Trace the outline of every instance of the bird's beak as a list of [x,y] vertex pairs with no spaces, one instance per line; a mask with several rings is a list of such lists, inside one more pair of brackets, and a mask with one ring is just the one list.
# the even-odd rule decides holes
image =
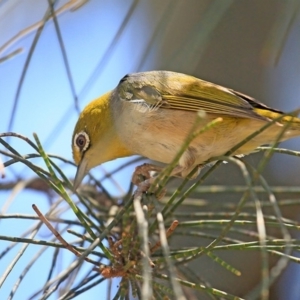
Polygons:
[[74,192],[78,188],[83,179],[88,172],[87,164],[87,160],[83,157],[79,165],[78,165],[76,174],[75,179],[73,184]]

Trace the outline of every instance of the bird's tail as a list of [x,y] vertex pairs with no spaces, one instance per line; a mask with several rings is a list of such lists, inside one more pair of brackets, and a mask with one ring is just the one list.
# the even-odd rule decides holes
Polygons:
[[292,115],[284,115],[283,113],[271,111],[269,110],[260,109],[256,109],[257,113],[258,113],[271,120],[279,119],[278,122],[279,123],[283,125],[287,125],[286,133],[284,134],[285,138],[290,138],[298,136],[300,136],[300,119],[295,115],[299,114],[300,110],[295,111]]

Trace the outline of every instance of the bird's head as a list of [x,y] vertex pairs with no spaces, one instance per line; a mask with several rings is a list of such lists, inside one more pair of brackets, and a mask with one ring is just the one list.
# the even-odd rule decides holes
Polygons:
[[112,93],[110,92],[106,94],[88,104],[81,113],[74,129],[72,140],[72,148],[74,161],[78,166],[74,183],[74,191],[79,186],[82,180],[89,170],[96,166],[119,157],[126,156],[119,138],[115,129],[111,108],[110,106],[111,102],[110,100]]

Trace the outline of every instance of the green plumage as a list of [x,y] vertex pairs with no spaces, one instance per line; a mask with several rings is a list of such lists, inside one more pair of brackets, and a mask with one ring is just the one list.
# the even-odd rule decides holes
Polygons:
[[188,75],[167,71],[153,71],[126,75],[120,82],[117,88],[121,100],[133,101],[142,100],[151,107],[170,109],[174,109],[190,111],[196,111],[203,110],[208,113],[222,115],[246,118],[263,119],[276,117],[283,112],[269,107],[244,94],[235,91]]

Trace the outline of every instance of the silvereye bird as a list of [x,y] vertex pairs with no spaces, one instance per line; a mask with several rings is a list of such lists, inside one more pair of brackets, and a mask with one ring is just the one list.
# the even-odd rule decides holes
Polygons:
[[[199,129],[218,117],[223,118],[220,123],[196,137],[190,144],[179,160],[178,165],[172,175],[185,176],[197,165],[204,165],[213,158],[224,154],[248,136],[268,123],[282,115],[281,111],[268,107],[248,96],[228,88],[187,75],[168,71],[152,71],[125,75],[115,89],[88,104],[81,113],[75,127],[72,139],[73,158],[78,166],[74,184],[74,189],[78,187],[83,178],[93,167],[114,159],[134,155],[139,155],[168,165],[178,152],[194,124],[197,116],[197,111],[204,111],[206,116],[199,123]],[[289,126],[280,139],[282,141],[300,135],[300,119],[292,116],[285,116],[239,148],[233,155],[241,155],[253,152],[258,146],[275,142],[286,123],[290,122]]]

